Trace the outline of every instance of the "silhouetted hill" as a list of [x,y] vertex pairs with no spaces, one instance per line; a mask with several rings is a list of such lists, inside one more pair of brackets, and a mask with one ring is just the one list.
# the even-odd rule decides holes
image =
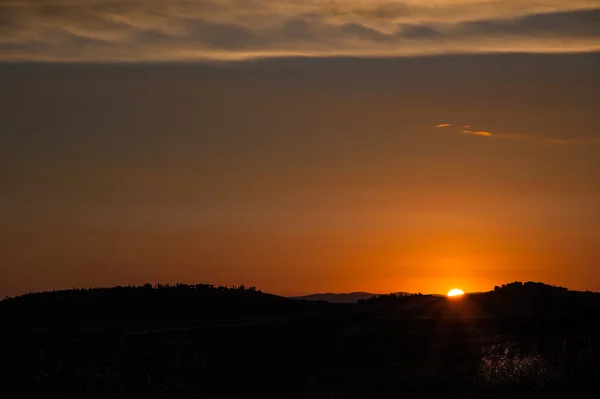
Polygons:
[[539,282],[521,282],[517,281],[497,287],[493,291],[471,296],[477,302],[483,313],[490,316],[529,315],[555,315],[576,312],[597,311],[600,307],[600,294],[588,291],[584,292],[569,290],[563,287],[549,285]]
[[400,293],[377,295],[365,292],[341,294],[316,294],[292,299],[264,293],[253,287],[219,287],[208,284],[152,285],[86,289],[76,289],[29,294],[0,301],[0,324],[5,332],[8,328],[14,331],[82,331],[104,329],[117,329],[123,331],[139,331],[187,328],[227,323],[236,324],[276,323],[285,320],[305,318],[324,320],[335,315],[335,319],[362,317],[408,317],[427,318],[452,317],[517,317],[529,315],[552,315],[600,310],[600,293],[579,292],[535,282],[514,282],[496,287],[494,291],[467,295],[457,300],[449,300],[442,296]]
[[0,325],[24,328],[55,328],[76,330],[112,327],[127,330],[181,327],[187,323],[225,321],[246,322],[259,319],[276,320],[279,316],[301,311],[310,305],[278,296],[261,292],[255,288],[214,286],[207,284],[188,285],[184,284],[168,285],[154,285],[147,284],[143,286],[132,286],[107,288],[77,289],[28,294],[0,301]]
[[319,301],[323,301],[335,303],[354,303],[361,299],[366,299],[377,295],[375,294],[364,292],[354,292],[352,293],[324,293],[314,294],[302,296],[291,297],[291,299],[304,300]]
[[253,288],[185,284],[69,290],[25,295],[0,302],[0,374],[8,384],[14,383],[23,397],[55,396],[62,397],[212,397],[310,398],[471,397],[578,397],[596,388],[600,365],[593,347],[600,339],[600,295],[536,283],[512,283],[499,286],[493,291],[454,298],[433,295],[407,294],[376,295],[349,303],[289,299],[260,292]]
[[381,295],[359,300],[358,304],[363,311],[369,312],[378,317],[425,317],[429,318],[450,317],[480,318],[501,317],[542,316],[554,317],[560,315],[600,311],[600,293],[573,291],[563,287],[553,286],[537,282],[514,282],[495,287],[494,291],[467,294],[463,297],[449,299],[443,296],[431,295]]
[[[304,300],[319,301],[324,301],[334,303],[355,303],[359,301],[375,297],[380,296],[380,294],[376,294],[365,292],[354,292],[350,293],[321,293],[302,296],[291,297],[290,299]],[[398,292],[389,295],[405,296],[414,294],[402,292]]]

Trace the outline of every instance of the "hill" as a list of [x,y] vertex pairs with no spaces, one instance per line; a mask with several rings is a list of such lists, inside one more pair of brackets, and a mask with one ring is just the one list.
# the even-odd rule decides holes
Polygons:
[[[302,296],[291,297],[290,299],[302,300],[321,301],[329,302],[334,303],[355,303],[359,301],[379,296],[381,294],[377,294],[365,292],[353,292],[351,293],[321,293]],[[408,295],[412,295],[412,294],[401,292],[392,294],[395,295],[401,296]]]
[[142,331],[192,327],[202,325],[254,323],[258,320],[275,321],[282,317],[289,317],[310,307],[311,303],[305,303],[262,292],[254,287],[228,287],[205,284],[146,285],[140,286],[120,286],[108,288],[75,289],[26,294],[21,296],[0,301],[0,325],[5,330],[10,327],[23,329],[59,332],[115,329],[122,331]]
[[186,284],[68,290],[25,295],[0,302],[0,373],[4,378],[7,392],[11,383],[23,397],[51,396],[66,397],[122,397],[303,398],[476,397],[510,397],[583,396],[597,385],[600,362],[592,348],[600,339],[600,294],[574,291],[542,284],[517,282],[498,286],[494,291],[468,295],[454,299],[431,295],[374,295],[351,304],[285,298],[260,292],[254,288]]
[[351,293],[320,293],[303,296],[290,297],[293,299],[300,300],[323,301],[335,303],[354,303],[358,301],[358,300],[370,298],[375,296],[378,294],[374,294],[365,292],[355,292]]

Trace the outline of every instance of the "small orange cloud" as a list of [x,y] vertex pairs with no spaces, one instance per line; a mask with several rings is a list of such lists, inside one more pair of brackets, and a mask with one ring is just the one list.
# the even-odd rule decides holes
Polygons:
[[490,132],[484,131],[473,131],[465,130],[461,132],[465,134],[470,134],[485,137],[492,137],[492,135]]
[[436,125],[436,128],[440,128],[449,127],[453,125],[445,123],[444,124],[440,124]]
[[467,125],[464,126],[464,129],[470,129],[471,127],[471,126],[467,124]]

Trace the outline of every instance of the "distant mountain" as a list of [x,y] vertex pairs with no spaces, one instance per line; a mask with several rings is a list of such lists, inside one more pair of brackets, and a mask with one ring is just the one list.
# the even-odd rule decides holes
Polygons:
[[[324,301],[334,303],[355,303],[360,300],[367,299],[378,296],[379,294],[370,293],[366,292],[355,292],[351,293],[322,293],[303,296],[291,297],[291,299],[304,300],[320,301]],[[408,293],[398,292],[397,295],[409,295]]]

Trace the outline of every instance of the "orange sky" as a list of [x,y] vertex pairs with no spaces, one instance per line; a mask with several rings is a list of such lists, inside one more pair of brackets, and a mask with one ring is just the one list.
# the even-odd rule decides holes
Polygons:
[[2,135],[0,154],[0,296],[47,289],[166,282],[255,285],[262,290],[284,295],[348,291],[444,293],[454,287],[476,292],[515,280],[533,280],[580,289],[599,290],[600,146],[597,118],[600,59],[597,53],[558,55],[482,55],[392,59],[288,59],[220,65],[186,64],[96,65],[0,65],[0,116]]

